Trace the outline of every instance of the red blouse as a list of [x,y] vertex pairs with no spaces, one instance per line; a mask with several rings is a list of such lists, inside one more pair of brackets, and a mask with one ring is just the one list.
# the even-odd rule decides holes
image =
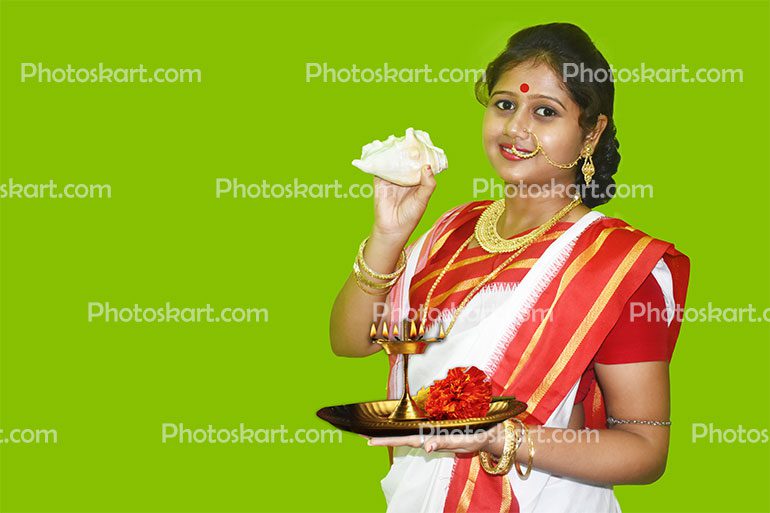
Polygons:
[[662,290],[654,276],[650,274],[635,293],[629,298],[617,322],[605,339],[590,365],[582,376],[574,403],[580,403],[585,399],[590,385],[594,378],[594,363],[609,364],[619,364],[652,361],[670,361],[667,339],[668,325],[663,316],[653,316],[649,319],[641,318],[631,319],[631,304],[635,302],[646,305],[650,304],[653,311],[665,311],[665,302]]

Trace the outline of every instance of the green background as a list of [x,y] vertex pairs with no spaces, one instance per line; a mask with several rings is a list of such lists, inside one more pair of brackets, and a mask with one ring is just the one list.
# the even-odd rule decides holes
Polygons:
[[[1,182],[109,183],[112,199],[0,199],[0,427],[57,428],[58,445],[0,445],[0,511],[385,511],[379,480],[387,473],[387,453],[348,433],[336,444],[161,445],[161,423],[178,422],[195,427],[328,428],[314,413],[320,406],[385,398],[387,363],[383,353],[363,360],[334,357],[327,338],[331,304],[373,219],[369,199],[215,199],[214,179],[235,176],[242,182],[365,183],[368,178],[350,165],[364,143],[413,126],[427,131],[449,156],[451,168],[443,174],[419,231],[449,207],[472,200],[472,178],[494,176],[481,145],[482,107],[474,101],[471,83],[341,84],[305,81],[305,62],[326,62],[331,66],[484,68],[516,30],[538,23],[567,20],[583,27],[614,66],[743,68],[743,84],[617,84],[616,118],[623,159],[617,179],[620,183],[654,183],[654,199],[617,199],[598,209],[676,245],[693,260],[687,306],[769,306],[768,185],[768,3],[452,2],[448,3],[78,2],[1,2]],[[684,325],[672,365],[672,439],[667,473],[653,485],[615,488],[624,512],[770,511],[769,445],[691,443],[691,423],[712,423],[721,429],[767,429],[770,400],[768,323],[691,323]],[[268,307],[269,322],[254,324],[123,324],[86,321],[88,301],[108,301],[115,305],[227,305]],[[21,84],[20,62],[43,62],[46,66],[183,67],[202,69],[201,84]]]

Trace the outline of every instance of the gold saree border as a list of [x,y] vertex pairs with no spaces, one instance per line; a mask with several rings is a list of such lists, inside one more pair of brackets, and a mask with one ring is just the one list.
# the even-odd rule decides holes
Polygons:
[[466,482],[462,494],[458,503],[457,513],[467,513],[475,486],[480,466],[480,462],[478,454],[473,457]]

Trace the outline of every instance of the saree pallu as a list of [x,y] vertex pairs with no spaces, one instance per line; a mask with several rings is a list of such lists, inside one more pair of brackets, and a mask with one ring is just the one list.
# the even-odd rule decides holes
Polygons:
[[[621,221],[592,211],[570,226],[557,225],[544,237],[534,259],[529,248],[500,275],[510,280],[488,284],[467,304],[446,341],[429,347],[423,355],[410,359],[409,378],[413,391],[445,376],[450,368],[475,365],[491,376],[494,395],[512,395],[528,404],[527,411],[518,417],[528,424],[556,427],[567,427],[579,381],[628,299],[651,272],[666,275],[659,280],[667,302],[673,309],[683,307],[689,274],[689,260],[669,243],[655,239]],[[381,483],[391,512],[458,512],[462,513],[558,511],[614,512],[620,510],[611,487],[595,486],[533,470],[529,480],[523,481],[513,472],[503,476],[491,476],[481,469],[478,456],[441,451],[429,454],[422,449],[396,447],[393,466]],[[458,207],[443,215],[434,226],[409,247],[406,270],[389,295],[390,323],[414,314],[409,299],[421,298],[420,287],[429,286],[489,202],[476,202]],[[475,260],[460,256],[445,277],[446,283],[437,287],[431,306],[439,306],[445,327],[459,301],[473,285],[473,280],[455,284],[450,278],[457,265],[472,270]],[[601,390],[594,380],[583,404],[587,427],[604,429],[606,420]],[[392,354],[389,358],[388,398],[397,398],[402,393],[401,357]],[[672,315],[669,322],[669,344],[672,351],[679,332],[679,320]],[[439,321],[428,326],[429,337],[437,333]],[[518,282],[515,267],[526,269]]]

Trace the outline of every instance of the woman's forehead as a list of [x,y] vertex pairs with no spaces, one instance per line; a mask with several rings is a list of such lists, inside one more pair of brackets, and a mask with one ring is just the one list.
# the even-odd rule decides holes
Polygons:
[[570,100],[561,78],[551,67],[544,63],[533,64],[529,63],[522,63],[503,73],[495,84],[492,93],[500,91],[507,91],[517,95],[545,95],[559,98],[563,102]]

